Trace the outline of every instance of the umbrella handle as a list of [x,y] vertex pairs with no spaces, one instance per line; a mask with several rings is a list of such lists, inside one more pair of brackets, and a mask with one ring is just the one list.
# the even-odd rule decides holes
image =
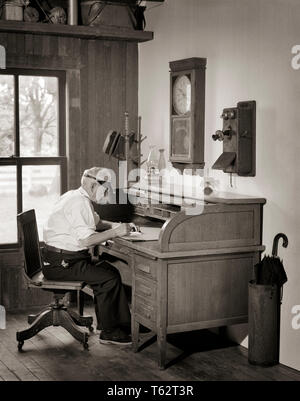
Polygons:
[[281,245],[285,248],[287,248],[288,244],[288,239],[286,235],[282,233],[278,233],[274,238],[273,243],[272,255],[275,256],[279,255],[278,254],[278,243],[280,238],[284,239],[283,240],[283,244]]

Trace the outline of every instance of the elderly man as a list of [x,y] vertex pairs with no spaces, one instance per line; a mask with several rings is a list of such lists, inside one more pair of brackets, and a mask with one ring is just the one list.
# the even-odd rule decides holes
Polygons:
[[[131,337],[121,328],[130,327],[130,313],[126,296],[119,273],[110,263],[104,260],[94,264],[91,260],[88,249],[106,240],[127,235],[130,230],[129,224],[121,224],[102,222],[94,210],[92,202],[101,203],[105,202],[109,194],[107,182],[109,178],[108,170],[95,167],[84,172],[81,181],[81,188],[64,193],[54,207],[44,228],[44,238],[45,244],[44,261],[49,263],[44,266],[43,272],[46,278],[52,280],[73,280],[84,281],[93,288],[95,299],[95,309],[99,328],[101,328],[100,343],[127,344],[131,343]],[[98,228],[106,227],[105,231],[97,232]]]

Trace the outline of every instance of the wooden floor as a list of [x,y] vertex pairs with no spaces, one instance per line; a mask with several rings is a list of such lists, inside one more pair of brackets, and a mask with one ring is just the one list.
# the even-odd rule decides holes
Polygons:
[[[237,346],[206,330],[188,333],[175,334],[168,336],[168,358],[171,362],[168,368],[163,371],[158,370],[156,363],[156,343],[153,343],[139,353],[134,354],[129,346],[123,347],[112,345],[103,345],[98,342],[99,332],[92,334],[89,339],[89,351],[84,351],[81,345],[68,334],[63,328],[53,327],[46,329],[30,340],[25,341],[22,353],[18,352],[15,337],[16,331],[27,327],[26,313],[7,315],[7,330],[0,330],[0,381],[78,381],[82,380],[97,381],[205,381],[255,381],[300,381],[300,373],[294,370],[281,365],[270,368],[255,367],[248,364],[247,357],[247,349]],[[91,312],[91,308],[87,308],[87,313]]]

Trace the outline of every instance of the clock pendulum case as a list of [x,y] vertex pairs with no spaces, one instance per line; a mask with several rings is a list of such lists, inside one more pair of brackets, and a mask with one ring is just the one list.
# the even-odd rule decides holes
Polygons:
[[204,169],[204,135],[205,91],[205,82],[206,58],[190,58],[176,61],[169,62],[170,70],[170,160],[175,168],[182,170],[187,169]]

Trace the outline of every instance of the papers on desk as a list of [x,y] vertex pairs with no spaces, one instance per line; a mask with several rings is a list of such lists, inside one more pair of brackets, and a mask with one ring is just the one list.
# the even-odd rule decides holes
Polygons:
[[145,227],[141,226],[140,228],[140,232],[133,232],[126,236],[122,237],[124,239],[132,241],[155,241],[159,239],[160,230],[162,230],[158,227]]

